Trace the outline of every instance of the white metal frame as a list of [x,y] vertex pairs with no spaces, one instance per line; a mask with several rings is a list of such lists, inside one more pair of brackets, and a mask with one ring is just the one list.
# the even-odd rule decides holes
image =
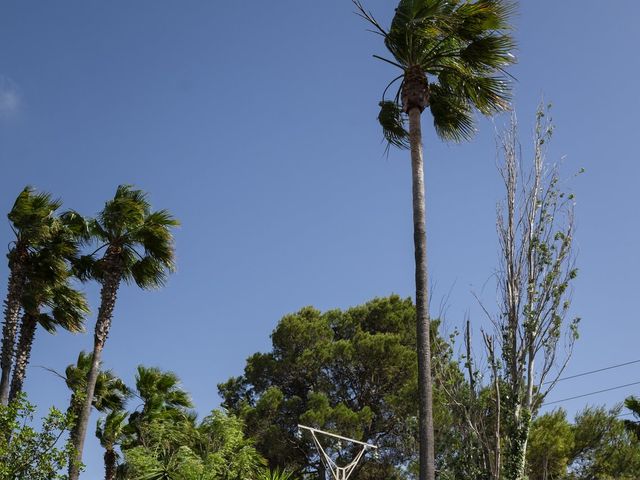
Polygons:
[[[335,480],[347,480],[364,454],[369,449],[377,449],[377,446],[332,433],[299,424],[298,427],[301,430],[306,430],[310,432],[320,456],[321,460],[326,468],[330,470]],[[334,438],[359,445],[362,447],[352,462],[343,467],[338,466],[334,461],[327,453],[317,437],[318,434]]]

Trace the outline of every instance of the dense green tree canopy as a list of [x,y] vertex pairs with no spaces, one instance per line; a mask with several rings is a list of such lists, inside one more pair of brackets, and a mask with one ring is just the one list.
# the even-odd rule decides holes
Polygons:
[[530,480],[549,480],[553,479],[572,480],[630,480],[640,478],[640,443],[633,433],[627,430],[623,419],[619,418],[620,406],[610,410],[601,407],[588,407],[577,414],[573,423],[568,422],[565,410],[558,410],[541,416],[533,422],[527,459]]
[[[378,477],[404,477],[415,464],[415,439],[417,432],[417,375],[415,310],[411,300],[394,296],[380,298],[345,311],[333,310],[323,313],[311,307],[283,317],[271,335],[273,350],[267,353],[256,353],[247,360],[244,374],[219,385],[224,407],[246,420],[246,433],[255,439],[257,448],[269,461],[271,467],[285,467],[298,472],[312,472],[320,468],[310,437],[296,438],[297,424],[301,423],[376,444],[381,447],[379,460],[368,459],[355,474],[357,478]],[[433,335],[437,364],[451,369],[449,348],[437,335]],[[443,427],[438,437],[444,438],[447,424],[445,407],[440,402],[436,412]],[[355,452],[346,448],[340,461],[347,462]]]

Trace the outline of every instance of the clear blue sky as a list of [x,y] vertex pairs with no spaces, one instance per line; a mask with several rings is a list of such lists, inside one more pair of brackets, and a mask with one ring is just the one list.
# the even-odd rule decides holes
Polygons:
[[[269,333],[282,315],[310,304],[322,309],[345,307],[394,292],[407,297],[413,292],[409,162],[406,152],[393,152],[385,159],[375,118],[380,93],[395,71],[370,55],[384,52],[379,37],[369,34],[348,0],[249,2],[194,1],[41,2],[3,1],[0,17],[0,212],[7,212],[20,189],[28,183],[63,197],[66,206],[93,215],[120,183],[132,183],[149,192],[155,208],[169,208],[183,223],[176,236],[179,269],[164,290],[150,293],[123,287],[105,354],[105,364],[131,383],[136,364],[154,365],[176,371],[203,414],[218,404],[216,384],[242,372],[245,357],[269,346]],[[523,1],[516,20],[519,45],[516,98],[524,142],[529,142],[532,116],[541,94],[553,102],[557,129],[549,159],[564,157],[567,175],[583,167],[588,172],[576,181],[580,277],[575,288],[574,313],[583,317],[582,334],[569,373],[639,358],[637,308],[640,264],[637,186],[640,175],[637,148],[638,76],[637,33],[640,5],[636,0],[619,0],[611,5],[600,2],[542,0]],[[470,311],[474,321],[482,321],[471,290],[480,291],[496,267],[495,205],[502,195],[496,170],[493,124],[483,120],[475,142],[459,146],[442,144],[428,128],[425,139],[430,266],[436,304],[451,289],[447,321],[452,328]],[[92,335],[74,336],[38,336],[32,362],[62,371],[82,349],[91,349]],[[640,380],[637,365],[565,383],[552,395],[553,399]],[[33,402],[66,407],[69,395],[61,381],[43,370],[31,367],[26,387]],[[88,437],[86,478],[98,478],[102,471],[101,453],[92,435]],[[371,0],[364,2],[386,25],[393,11],[393,1]],[[635,390],[629,389],[586,399],[612,404]],[[7,221],[0,225],[0,246],[11,241]],[[97,310],[96,287],[88,287],[93,307]],[[572,411],[584,405],[585,400],[565,404]],[[7,279],[3,261],[0,278]]]

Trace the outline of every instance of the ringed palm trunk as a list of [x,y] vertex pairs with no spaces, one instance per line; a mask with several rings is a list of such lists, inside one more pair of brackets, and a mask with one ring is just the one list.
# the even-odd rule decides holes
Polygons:
[[104,455],[105,473],[105,480],[116,480],[116,475],[117,459],[115,450],[111,447],[106,448]]
[[24,287],[26,272],[27,246],[19,243],[16,247],[14,262],[12,266],[8,284],[7,296],[5,301],[2,349],[0,356],[1,375],[0,378],[0,404],[4,405],[8,404],[10,389],[10,380],[11,366],[13,361],[16,336],[21,305],[20,301]]
[[430,331],[430,322],[428,308],[428,292],[426,218],[423,151],[421,128],[421,114],[428,103],[428,86],[425,75],[419,67],[412,67],[405,72],[405,84],[402,92],[404,108],[409,117],[409,134],[412,169],[412,189],[413,213],[415,268],[418,366],[419,422],[419,438],[420,480],[435,480],[435,460],[431,364]]
[[20,330],[20,334],[11,385],[9,401],[13,401],[20,392],[21,394],[26,374],[26,369],[28,365],[37,326],[37,318],[35,314],[26,312],[23,316]]
[[84,443],[92,409],[93,398],[96,384],[100,369],[102,352],[111,326],[113,312],[122,275],[120,259],[115,248],[109,247],[105,255],[106,271],[101,290],[101,303],[96,324],[94,336],[94,346],[92,354],[92,362],[87,379],[87,386],[81,410],[80,410],[72,436],[72,442],[74,450],[69,466],[69,480],[78,480],[82,459]]

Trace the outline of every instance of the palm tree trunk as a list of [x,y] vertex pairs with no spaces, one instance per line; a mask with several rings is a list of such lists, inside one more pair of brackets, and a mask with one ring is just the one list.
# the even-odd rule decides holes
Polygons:
[[33,314],[25,313],[22,319],[18,344],[17,354],[15,360],[10,392],[9,401],[13,401],[22,390],[28,364],[37,326],[37,317]]
[[107,448],[104,455],[105,473],[105,480],[115,480],[116,476],[116,452],[111,448]]
[[8,286],[7,296],[5,301],[2,349],[0,356],[1,375],[0,378],[0,404],[7,405],[10,391],[10,377],[11,367],[14,355],[15,341],[21,304],[21,300],[26,274],[26,260],[28,253],[25,245],[18,243],[13,252],[15,256],[12,263]]
[[428,292],[426,222],[424,172],[421,127],[421,110],[417,106],[408,110],[409,120],[409,132],[411,152],[414,238],[417,328],[419,408],[419,438],[420,480],[435,480],[434,430],[432,404],[432,389],[430,335],[430,322],[428,310]]
[[86,393],[81,410],[76,421],[76,425],[72,439],[74,450],[69,466],[69,480],[78,480],[80,472],[85,438],[91,413],[95,386],[100,370],[102,352],[110,329],[114,307],[116,302],[117,292],[122,278],[118,255],[109,247],[105,255],[106,273],[101,290],[101,303],[96,324],[94,336],[94,345],[92,357],[92,364],[87,379],[87,386]]

